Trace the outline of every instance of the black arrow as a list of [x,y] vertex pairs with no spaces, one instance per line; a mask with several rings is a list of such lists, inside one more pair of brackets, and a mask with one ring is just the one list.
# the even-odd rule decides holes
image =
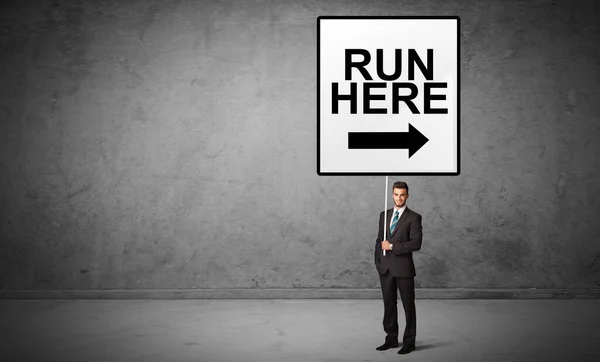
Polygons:
[[409,123],[409,128],[408,132],[348,132],[348,149],[409,149],[409,158],[415,153],[430,140]]

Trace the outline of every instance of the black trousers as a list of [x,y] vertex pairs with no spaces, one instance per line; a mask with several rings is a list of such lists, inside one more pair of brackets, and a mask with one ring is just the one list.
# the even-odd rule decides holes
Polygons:
[[414,277],[405,278],[403,277],[393,277],[388,270],[385,274],[379,274],[383,297],[384,307],[383,328],[387,335],[386,342],[393,343],[398,342],[398,333],[399,329],[398,324],[397,301],[397,290],[399,290],[405,315],[406,325],[403,336],[403,345],[408,346],[414,346],[416,338],[416,317],[415,296]]

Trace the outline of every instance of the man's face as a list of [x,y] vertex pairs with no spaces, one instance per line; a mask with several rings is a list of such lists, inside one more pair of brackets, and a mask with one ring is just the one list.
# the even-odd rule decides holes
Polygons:
[[403,188],[394,188],[393,191],[393,197],[396,207],[400,208],[404,206],[406,201],[408,198],[407,190]]

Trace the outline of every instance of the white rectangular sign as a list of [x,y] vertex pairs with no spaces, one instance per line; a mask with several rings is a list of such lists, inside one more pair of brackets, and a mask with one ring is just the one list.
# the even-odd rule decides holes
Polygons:
[[348,17],[322,16],[317,19],[317,56],[318,60],[317,81],[317,174],[322,175],[458,175],[460,171],[460,125],[459,18],[455,16],[425,17]]

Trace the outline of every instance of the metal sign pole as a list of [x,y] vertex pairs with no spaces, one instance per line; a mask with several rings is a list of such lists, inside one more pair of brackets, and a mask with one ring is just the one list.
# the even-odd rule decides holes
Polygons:
[[[388,176],[386,176],[385,193],[385,200],[384,219],[384,240],[387,240],[386,233],[387,235],[387,209],[388,193],[387,195],[388,189]],[[383,254],[385,257],[386,253],[386,250],[383,250]]]

